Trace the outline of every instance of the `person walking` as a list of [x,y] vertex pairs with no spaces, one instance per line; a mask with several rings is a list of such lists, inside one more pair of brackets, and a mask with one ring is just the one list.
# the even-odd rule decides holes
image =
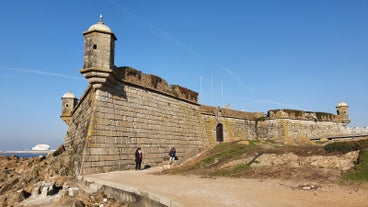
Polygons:
[[170,160],[171,161],[177,160],[176,159],[176,150],[173,146],[170,150],[169,154]]
[[143,157],[143,155],[142,151],[140,147],[139,146],[136,150],[135,155],[135,162],[136,164],[135,169],[137,170],[141,170],[141,165]]

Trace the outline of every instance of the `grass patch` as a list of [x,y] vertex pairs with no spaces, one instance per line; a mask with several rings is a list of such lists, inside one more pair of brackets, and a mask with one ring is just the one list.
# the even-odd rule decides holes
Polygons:
[[349,180],[360,181],[368,181],[368,148],[364,148],[366,149],[362,149],[362,153],[360,153],[359,159],[359,163],[355,166],[355,170],[344,174],[343,177],[343,179]]
[[292,153],[298,156],[314,156],[312,155],[328,156],[332,153],[337,155],[355,150],[361,150],[358,161],[354,169],[342,175],[343,179],[359,181],[368,181],[368,146],[368,140],[356,140],[354,141],[336,142],[324,146],[320,145],[302,146],[293,146],[273,144],[269,142],[257,141],[249,141],[249,144],[243,144],[240,142],[229,142],[219,144],[198,156],[190,160],[183,165],[169,169],[164,173],[175,174],[189,174],[198,175],[206,177],[214,177],[218,176],[227,177],[268,177],[272,178],[283,177],[288,174],[291,177],[295,176],[312,178],[325,176],[325,169],[301,168],[303,172],[296,171],[291,168],[280,168],[276,167],[256,168],[251,167],[251,164],[258,162],[257,157],[263,154],[281,154]]
[[228,168],[220,169],[212,173],[209,174],[212,176],[220,176],[229,177],[233,177],[244,172],[245,171],[250,169],[250,164],[241,164]]
[[195,174],[204,174],[208,175],[217,174],[230,174],[226,171],[233,171],[234,173],[242,169],[249,168],[244,166],[234,166],[233,169],[216,169],[223,164],[232,160],[239,159],[243,154],[256,151],[258,147],[256,141],[249,141],[249,145],[242,144],[237,142],[232,142],[222,143],[217,145],[213,148],[202,154],[197,160],[183,166],[174,168],[169,170],[169,173],[178,174],[182,173],[184,174],[188,173]]
[[209,151],[209,155],[204,159],[200,163],[203,168],[206,168],[217,163],[221,163],[229,160],[230,159],[235,159],[239,157],[243,154],[252,150],[256,148],[256,146],[255,142],[251,142],[247,145],[231,142],[233,143],[224,143],[217,145],[212,149]]

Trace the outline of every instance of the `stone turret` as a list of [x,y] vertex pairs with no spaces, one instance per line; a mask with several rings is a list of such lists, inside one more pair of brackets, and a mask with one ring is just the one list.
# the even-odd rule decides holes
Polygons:
[[336,106],[337,115],[337,119],[342,122],[347,124],[350,123],[348,109],[349,108],[348,104],[342,101],[340,101]]
[[63,95],[62,98],[62,112],[60,117],[65,123],[69,125],[72,114],[72,112],[77,103],[78,99],[76,97],[72,92],[69,91]]
[[115,42],[117,39],[111,29],[103,23],[101,14],[100,17],[100,21],[96,24],[90,26],[88,30],[83,33],[85,38],[84,43],[84,65],[82,70],[80,71],[83,75],[94,88],[99,88],[106,82],[115,66],[114,63],[114,58]]

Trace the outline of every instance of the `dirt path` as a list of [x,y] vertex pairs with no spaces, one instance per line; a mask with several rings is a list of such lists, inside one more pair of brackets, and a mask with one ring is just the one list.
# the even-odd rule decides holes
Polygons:
[[[151,192],[169,199],[188,207],[206,206],[217,207],[229,206],[236,207],[286,207],[290,206],[307,207],[330,206],[339,207],[368,207],[368,187],[354,189],[353,187],[331,184],[325,184],[296,182],[292,181],[276,180],[237,179],[231,178],[201,178],[194,176],[164,175],[156,175],[152,174],[156,169],[149,169],[141,171],[123,171],[91,175],[85,176],[111,182],[119,183],[137,188],[143,191]],[[304,190],[297,186],[308,184],[318,186],[318,188],[309,190]]]

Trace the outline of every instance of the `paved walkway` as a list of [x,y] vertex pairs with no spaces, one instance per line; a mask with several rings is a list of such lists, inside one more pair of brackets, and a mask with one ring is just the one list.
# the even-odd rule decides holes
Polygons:
[[124,186],[125,189],[138,189],[143,192],[149,192],[160,197],[171,201],[180,205],[172,205],[175,206],[196,207],[201,206],[222,207],[226,206],[237,207],[286,207],[290,206],[307,207],[330,206],[352,206],[356,207],[361,206],[368,206],[367,194],[367,190],[363,191],[359,190],[355,191],[349,188],[335,185],[325,185],[313,190],[303,190],[297,187],[302,184],[289,181],[244,179],[222,178],[210,179],[212,178],[201,178],[194,176],[164,175],[157,175],[151,174],[158,169],[156,168],[139,171],[122,171],[90,175],[82,176],[99,184],[115,184],[119,186]]

